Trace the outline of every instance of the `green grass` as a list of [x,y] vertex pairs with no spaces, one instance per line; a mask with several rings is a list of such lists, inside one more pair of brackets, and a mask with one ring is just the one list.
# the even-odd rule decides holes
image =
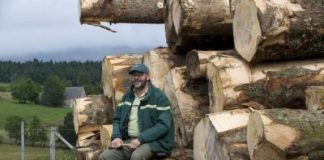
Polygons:
[[2,98],[4,99],[0,99],[0,137],[2,137],[2,141],[5,143],[10,143],[10,140],[4,128],[6,123],[6,118],[11,115],[15,115],[24,118],[25,122],[26,123],[30,123],[30,122],[35,114],[39,119],[40,119],[41,123],[44,127],[49,128],[49,126],[57,126],[63,123],[65,115],[69,112],[73,111],[72,110],[71,108],[55,108],[46,106],[31,104],[21,104],[11,99]]
[[20,104],[17,102],[13,100],[9,99],[1,99],[0,102],[0,129],[3,129],[5,125],[6,121],[6,117],[10,115],[16,115],[21,117],[25,119],[26,123],[29,123],[32,119],[35,114],[40,120],[43,125],[47,126],[56,125],[63,122],[64,118],[64,117],[67,113],[72,111],[72,109],[70,108],[56,108],[39,105],[31,104]]
[[[0,160],[16,160],[20,159],[20,146],[18,145],[10,145],[0,144]],[[25,159],[30,160],[42,160],[49,159],[49,148],[33,147],[26,146],[25,151]],[[56,160],[74,160],[74,156],[71,150],[65,149],[56,149],[56,154],[55,156]]]

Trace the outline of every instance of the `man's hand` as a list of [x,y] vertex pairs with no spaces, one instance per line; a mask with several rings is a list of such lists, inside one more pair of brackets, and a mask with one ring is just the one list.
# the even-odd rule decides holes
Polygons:
[[117,138],[113,139],[113,141],[111,143],[111,147],[116,149],[122,147],[123,142],[121,138]]
[[134,138],[136,139],[133,139],[129,145],[129,146],[131,149],[135,149],[141,144],[138,138]]

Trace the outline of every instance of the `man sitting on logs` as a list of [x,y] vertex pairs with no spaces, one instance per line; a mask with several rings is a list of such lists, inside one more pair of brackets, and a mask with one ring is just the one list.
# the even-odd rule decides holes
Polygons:
[[111,139],[112,140],[111,145],[108,150],[105,151],[100,155],[99,160],[121,160],[125,159],[138,160],[146,160],[151,158],[157,154],[169,154],[174,146],[174,128],[170,105],[169,101],[165,94],[160,90],[152,85],[150,81],[149,69],[143,64],[136,64],[130,69],[129,74],[131,79],[132,85],[123,97],[114,114],[113,123],[113,131]]

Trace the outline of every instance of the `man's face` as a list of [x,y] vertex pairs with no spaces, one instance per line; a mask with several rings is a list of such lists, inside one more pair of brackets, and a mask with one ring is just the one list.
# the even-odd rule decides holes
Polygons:
[[132,84],[135,88],[136,89],[143,88],[146,84],[149,79],[150,79],[148,74],[139,72],[135,72],[130,75],[132,83]]

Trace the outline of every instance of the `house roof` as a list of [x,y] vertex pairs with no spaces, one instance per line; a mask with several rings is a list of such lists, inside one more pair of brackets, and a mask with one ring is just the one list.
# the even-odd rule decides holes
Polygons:
[[72,99],[85,97],[86,95],[85,91],[83,87],[66,87],[65,89],[64,96],[65,94],[65,99]]

